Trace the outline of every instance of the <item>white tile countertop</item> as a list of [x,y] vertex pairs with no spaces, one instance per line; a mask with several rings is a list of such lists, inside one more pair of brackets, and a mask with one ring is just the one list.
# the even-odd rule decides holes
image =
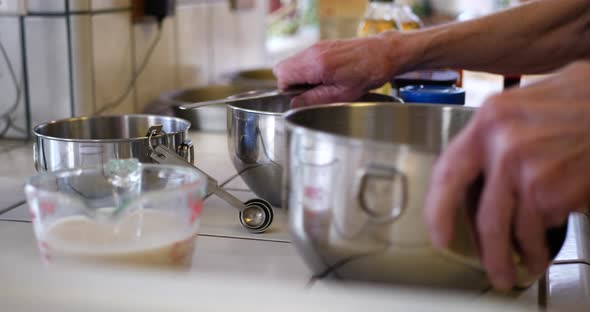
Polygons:
[[[286,211],[275,207],[275,221],[267,233],[253,234],[246,232],[239,223],[237,210],[213,195],[204,202],[200,233],[197,242],[192,269],[194,274],[216,274],[227,277],[243,276],[253,281],[268,280],[288,282],[302,291],[320,290],[343,284],[333,281],[317,281],[290,243]],[[22,188],[25,178],[34,173],[32,158],[32,149],[30,144],[0,141],[0,275],[4,266],[17,256],[29,262],[40,262],[27,207]],[[590,236],[578,237],[579,233],[590,231],[588,216],[580,215],[572,216],[566,247],[548,273],[548,277],[526,291],[512,296],[514,302],[535,306],[541,305],[562,311],[579,311],[582,306],[590,307],[590,259],[585,258],[590,255],[588,241]],[[227,152],[225,134],[201,133],[191,133],[190,137],[195,145],[195,165],[222,183],[236,174]],[[243,200],[256,197],[239,178],[228,185],[228,191]],[[486,293],[482,298],[493,298],[496,294]]]

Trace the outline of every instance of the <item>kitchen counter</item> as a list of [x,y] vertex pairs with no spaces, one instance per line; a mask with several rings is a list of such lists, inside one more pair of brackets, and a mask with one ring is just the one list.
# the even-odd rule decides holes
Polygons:
[[[304,292],[336,287],[334,281],[316,280],[292,246],[289,238],[286,210],[275,208],[276,218],[268,232],[263,234],[250,234],[239,225],[237,211],[213,195],[205,201],[200,230],[192,268],[194,274],[218,274],[224,276],[245,276],[257,281],[268,280],[288,282]],[[572,215],[566,246],[548,273],[547,277],[526,291],[512,295],[513,301],[533,306],[546,305],[550,310],[571,311],[590,310],[590,222],[586,215]],[[37,249],[27,207],[22,189],[25,178],[34,173],[32,158],[32,146],[27,143],[0,141],[0,266],[18,265],[11,260],[16,255],[30,262],[39,262]],[[224,134],[202,133],[191,133],[196,153],[195,164],[220,182],[224,182],[236,174],[228,156]],[[256,197],[238,177],[227,185],[227,190],[244,200]],[[483,297],[495,297],[494,293],[485,293]]]

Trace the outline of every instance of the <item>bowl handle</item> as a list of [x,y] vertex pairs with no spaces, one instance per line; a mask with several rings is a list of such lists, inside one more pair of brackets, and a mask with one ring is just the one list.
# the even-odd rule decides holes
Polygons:
[[195,158],[194,151],[194,146],[191,140],[187,140],[177,146],[177,154],[178,154],[191,164],[194,164],[194,156]]
[[[169,147],[169,140],[166,132],[162,130],[163,125],[159,124],[155,124],[157,125],[150,126],[146,135],[150,152],[150,154],[156,150],[157,146],[153,144],[152,139],[156,136],[163,136],[165,140],[164,146]],[[191,140],[186,140],[179,144],[176,149],[176,153],[192,165],[194,164],[194,146]]]
[[34,142],[33,145],[33,155],[34,167],[36,171],[36,172],[40,172],[40,168],[38,152],[37,142]]
[[[380,224],[392,223],[400,217],[407,206],[408,194],[408,187],[407,176],[401,171],[394,167],[383,165],[372,164],[360,170],[358,175],[359,187],[357,199],[361,209],[369,218],[372,222]],[[369,203],[367,194],[370,190],[370,182],[382,181],[391,184],[391,189],[393,200],[387,209],[376,209]],[[398,187],[400,192],[395,192]]]

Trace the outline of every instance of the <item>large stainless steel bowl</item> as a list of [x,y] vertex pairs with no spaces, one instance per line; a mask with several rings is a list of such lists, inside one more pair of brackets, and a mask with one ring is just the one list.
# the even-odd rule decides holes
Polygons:
[[[291,108],[290,103],[292,97],[284,95],[278,95],[254,100],[235,102],[229,105],[227,115],[228,147],[231,160],[245,182],[258,196],[268,201],[274,206],[281,206],[281,187],[284,158],[285,141],[282,115]],[[377,94],[367,94],[359,100],[363,101],[384,102],[401,101],[393,97]],[[232,97],[237,98],[250,96],[251,92]]]
[[190,125],[188,121],[179,118],[150,115],[122,115],[116,116],[81,117],[53,121],[36,126],[33,131],[35,137],[34,146],[34,160],[37,171],[56,171],[62,169],[93,167],[114,159],[137,158],[140,162],[149,163],[153,162],[150,156],[151,151],[147,134],[149,127],[156,125],[163,125],[162,129],[166,134],[151,138],[152,145],[164,144],[175,151],[185,143]]
[[[295,245],[314,272],[320,276],[332,274],[337,277],[374,281],[446,287],[456,287],[480,290],[490,286],[478,259],[478,250],[464,213],[459,216],[454,240],[449,250],[441,251],[432,248],[426,225],[423,220],[423,207],[432,167],[437,156],[450,141],[466,124],[474,113],[474,109],[457,106],[409,104],[359,103],[355,104],[341,104],[295,110],[286,114],[286,142],[288,150],[285,158],[284,206],[290,210],[290,221],[292,236]],[[552,257],[556,256],[565,238],[565,227],[547,232]],[[474,186],[464,204],[468,207],[477,207],[478,186]],[[535,279],[519,269],[519,285],[525,286]]]

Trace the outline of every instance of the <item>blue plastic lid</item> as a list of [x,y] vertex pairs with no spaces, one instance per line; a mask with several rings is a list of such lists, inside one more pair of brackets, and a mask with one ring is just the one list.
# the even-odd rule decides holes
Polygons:
[[411,85],[401,88],[399,91],[399,95],[405,102],[416,103],[452,104],[457,105],[465,105],[465,91],[461,88],[454,86],[421,85]]

